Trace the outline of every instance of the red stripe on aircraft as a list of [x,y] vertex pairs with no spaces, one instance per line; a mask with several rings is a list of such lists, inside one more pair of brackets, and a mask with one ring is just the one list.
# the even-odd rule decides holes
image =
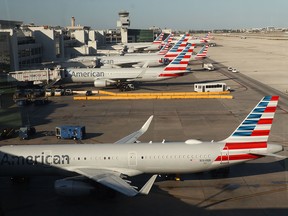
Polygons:
[[238,155],[232,155],[226,156],[228,155],[218,156],[215,161],[227,161],[242,160],[249,160],[256,159],[264,156],[260,156],[251,154],[242,154]]
[[163,70],[166,71],[182,71],[186,70],[186,67],[167,67]]
[[253,131],[251,135],[252,136],[268,136],[270,132],[270,130],[253,130]]
[[265,111],[263,112],[266,113],[274,113],[276,111],[276,107],[266,107]]
[[279,97],[280,96],[272,96],[270,101],[278,101]]
[[165,73],[161,74],[160,73],[159,77],[175,77],[182,76],[185,74],[183,73],[175,73],[163,74]]
[[261,148],[267,148],[267,143],[265,142],[249,142],[245,143],[241,142],[242,143],[226,143],[225,147],[226,147],[230,150],[240,149],[244,149]]
[[272,124],[273,120],[274,119],[271,118],[267,119],[260,119],[257,124]]

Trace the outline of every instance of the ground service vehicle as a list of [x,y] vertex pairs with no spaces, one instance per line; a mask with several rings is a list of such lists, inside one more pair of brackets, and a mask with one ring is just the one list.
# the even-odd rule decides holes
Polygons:
[[45,95],[46,97],[53,96],[53,94],[52,89],[46,89],[45,91]]
[[85,94],[87,96],[92,96],[92,94],[93,94],[91,90],[87,90]]
[[64,94],[65,95],[73,95],[73,93],[72,89],[65,89]]
[[55,129],[55,134],[58,139],[68,139],[81,140],[85,137],[86,131],[85,126],[71,126],[65,125],[63,126],[57,126]]
[[194,91],[199,92],[214,92],[229,91],[230,89],[230,87],[227,87],[226,83],[199,83],[194,85]]
[[20,127],[19,132],[19,137],[21,140],[28,139],[33,135],[36,134],[36,130],[35,127],[29,126],[23,126],[25,127]]
[[203,69],[209,70],[210,71],[215,70],[215,69],[212,63],[203,63]]
[[63,90],[61,89],[55,89],[54,95],[57,96],[62,96],[63,94]]

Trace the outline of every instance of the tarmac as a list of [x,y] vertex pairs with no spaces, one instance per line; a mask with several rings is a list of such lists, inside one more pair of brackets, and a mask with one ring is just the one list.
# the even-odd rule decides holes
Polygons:
[[[215,62],[216,71],[202,71],[196,70],[188,76],[156,83],[148,83],[141,85],[137,92],[182,92],[193,91],[193,83],[204,82],[225,82],[232,90],[233,99],[192,99],[146,100],[114,100],[104,101],[94,100],[74,101],[73,96],[51,97],[51,104],[39,106],[31,105],[18,109],[23,118],[37,128],[37,134],[33,139],[21,141],[17,138],[2,140],[0,145],[21,144],[42,144],[73,143],[77,144],[88,143],[98,144],[116,141],[140,128],[150,115],[155,116],[147,132],[140,138],[141,142],[175,141],[184,141],[188,139],[197,139],[205,141],[221,140],[230,135],[263,96],[279,93],[280,99],[268,142],[281,143],[284,147],[284,151],[278,154],[288,156],[288,114],[287,94],[283,90],[274,88],[283,83],[283,78],[278,80],[277,74],[274,80],[263,77],[274,69],[273,62],[278,62],[277,56],[272,55],[270,61],[262,76],[259,64],[241,64],[237,61],[243,61],[241,50],[248,56],[254,56],[258,51],[258,56],[265,56],[265,49],[257,51],[256,46],[247,42],[251,39],[230,38],[226,41],[221,37],[216,36],[216,42],[219,46],[209,48],[209,61]],[[10,216],[19,215],[70,215],[140,215],[203,215],[207,216],[244,215],[248,216],[263,215],[287,215],[288,209],[288,166],[287,159],[280,161],[272,157],[267,157],[231,167],[228,177],[216,176],[209,172],[182,176],[184,181],[164,181],[159,177],[148,196],[142,196],[131,198],[118,194],[115,199],[101,199],[92,197],[68,200],[57,196],[53,189],[54,180],[62,178],[50,176],[31,178],[30,184],[24,185],[13,185],[8,178],[0,178],[0,183],[2,215]],[[80,142],[76,142],[72,140],[58,140],[53,133],[57,125],[86,125],[87,138]],[[141,185],[149,176],[140,176],[131,180]],[[81,86],[77,85],[72,85],[68,87],[86,90],[95,88],[91,85]],[[240,70],[239,74],[232,74],[226,70],[230,65]],[[265,44],[267,40],[253,39],[260,44]],[[272,87],[261,84],[269,81],[273,83]],[[107,91],[118,92],[114,88]],[[249,79],[255,75],[257,80]],[[238,51],[234,52],[237,45]]]
[[288,75],[287,71],[288,67],[288,35],[283,33],[284,36],[280,37],[277,35],[274,36],[270,34],[260,34],[251,36],[247,35],[246,39],[241,39],[241,35],[235,35],[231,34],[231,36],[215,35],[215,40],[218,46],[216,47],[209,48],[208,55],[216,62],[235,68],[244,74],[250,77],[274,88],[280,91],[288,94]]

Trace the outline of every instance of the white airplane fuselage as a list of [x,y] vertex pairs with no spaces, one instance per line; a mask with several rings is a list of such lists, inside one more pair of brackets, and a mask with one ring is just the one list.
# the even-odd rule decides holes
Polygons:
[[156,81],[163,80],[171,78],[172,77],[164,76],[158,76],[165,70],[162,68],[116,68],[118,69],[112,68],[68,68],[67,70],[66,68],[67,76],[64,80],[68,82],[93,82],[96,80],[106,80],[104,79],[111,80],[128,80],[130,79],[134,81]]
[[[156,173],[175,174],[200,172],[227,166],[261,157],[259,156],[244,157],[235,161],[233,154],[229,155],[229,149],[223,150],[225,143],[213,143],[187,144],[182,142],[172,143],[144,143],[122,144],[89,144],[79,145],[75,144],[57,145],[26,145],[4,146],[0,147],[0,176],[55,175],[60,174],[64,171],[72,170],[77,168],[102,169],[120,172],[129,176],[133,176],[145,173]],[[264,153],[275,153],[282,150],[282,146],[270,144]],[[249,150],[238,151],[237,155],[242,154],[249,155]]]
[[134,55],[114,56],[107,56],[99,58],[101,59],[100,62],[104,65],[102,66],[111,65],[118,65],[120,66],[129,64],[133,66],[133,65],[137,65],[138,67],[142,67],[145,63],[149,63],[146,65],[152,67],[163,66],[163,63],[160,63],[161,58],[163,58],[163,56],[150,53],[152,54],[140,55]]

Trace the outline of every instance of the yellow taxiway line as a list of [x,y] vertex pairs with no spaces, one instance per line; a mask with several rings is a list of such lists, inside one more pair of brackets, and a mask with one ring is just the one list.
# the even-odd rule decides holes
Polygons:
[[148,93],[116,93],[104,91],[100,90],[102,91],[99,91],[100,96],[76,96],[75,95],[74,100],[131,100],[152,99],[233,99],[233,97],[230,93],[229,91],[221,92],[199,92],[201,93],[195,92],[166,92],[154,93],[156,92]]

